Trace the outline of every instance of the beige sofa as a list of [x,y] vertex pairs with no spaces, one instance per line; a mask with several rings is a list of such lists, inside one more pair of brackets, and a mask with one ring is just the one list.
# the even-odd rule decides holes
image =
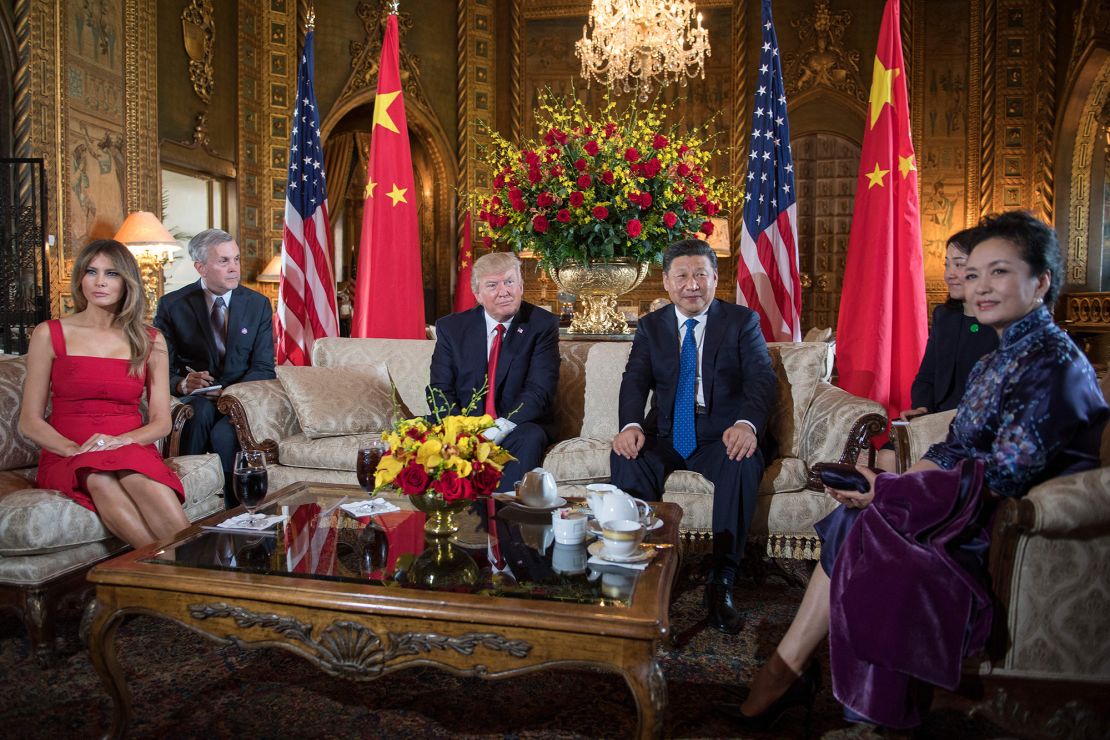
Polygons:
[[[103,526],[98,516],[57,491],[33,488],[39,449],[17,431],[26,366],[24,357],[0,360],[0,606],[18,609],[39,659],[45,662],[53,652],[55,615],[64,605],[81,603],[91,590],[84,576],[93,565],[126,549],[126,545],[113,537]],[[223,474],[217,455],[175,456],[177,434],[191,411],[186,405],[175,408],[173,432],[163,447],[168,460],[182,478],[186,495],[185,510],[190,522],[222,509]]]
[[[769,555],[811,559],[819,557],[819,544],[811,526],[834,506],[811,470],[820,461],[854,461],[868,438],[885,426],[885,413],[879,404],[853,396],[823,380],[829,348],[825,343],[772,344],[770,349],[778,379],[778,410],[769,425],[780,443],[780,456],[769,463],[761,488],[752,534],[754,542],[766,542]],[[555,411],[558,442],[548,450],[543,466],[556,476],[563,494],[581,494],[584,484],[609,480],[609,446],[617,431],[617,403],[619,387],[631,342],[564,340],[560,342],[561,368]],[[291,401],[280,380],[239,383],[224,394],[218,406],[235,424],[242,446],[266,450],[272,462],[271,490],[298,481],[355,482],[355,456],[361,437],[355,435],[309,439],[301,430]],[[415,415],[428,413],[425,393],[434,341],[330,338],[316,342],[312,360],[316,367],[385,363],[404,403]],[[684,511],[682,526],[687,535],[696,538],[711,532],[712,485],[699,474],[683,471],[673,474],[666,483],[665,499],[679,503]],[[336,414],[342,413],[346,401],[335,397]]]
[[[1110,632],[1110,425],[1102,439],[1100,468],[1047,481],[1033,488],[1024,498],[1002,501],[994,523],[990,556],[992,586],[1001,608],[996,613],[988,661],[969,663],[964,670],[984,683],[1005,689],[993,695],[992,717],[1005,722],[1034,707],[1041,716],[1026,716],[1026,721],[1048,722],[1048,726],[1070,727],[1075,736],[1088,736],[1078,730],[1095,717],[1079,700],[1084,694],[1104,698],[1110,686],[1110,649],[1106,640]],[[954,411],[917,418],[894,434],[901,467],[906,467],[922,457],[930,445],[945,439]],[[1110,374],[1102,381],[1102,392],[1110,398]]]

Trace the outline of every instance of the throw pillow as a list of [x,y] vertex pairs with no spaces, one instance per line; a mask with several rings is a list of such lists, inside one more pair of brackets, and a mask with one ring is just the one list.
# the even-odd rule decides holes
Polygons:
[[391,379],[385,366],[380,364],[334,367],[310,367],[278,366],[276,370],[278,378],[286,390],[303,433],[310,439],[380,432],[389,428],[393,420],[394,402]]

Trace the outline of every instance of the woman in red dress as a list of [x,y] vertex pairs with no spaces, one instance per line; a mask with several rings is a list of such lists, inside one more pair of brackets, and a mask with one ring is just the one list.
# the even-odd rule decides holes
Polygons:
[[[147,307],[138,266],[128,249],[114,240],[96,240],[85,247],[74,262],[71,286],[76,313],[61,319],[39,324],[31,335],[19,428],[23,434],[41,447],[37,486],[57,490],[98,514],[109,531],[135,548],[169,537],[189,525],[181,504],[185,499],[180,479],[164,462],[153,443],[169,434],[171,423],[167,348],[163,336],[142,321]],[[145,388],[148,401],[148,421],[144,424],[139,405]]]

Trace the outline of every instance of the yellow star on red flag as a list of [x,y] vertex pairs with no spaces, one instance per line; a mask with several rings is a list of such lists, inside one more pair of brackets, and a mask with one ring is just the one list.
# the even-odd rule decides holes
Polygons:
[[408,203],[404,196],[407,192],[407,188],[399,188],[395,182],[393,188],[387,195],[393,202],[392,205],[395,207],[399,202]]
[[877,161],[873,171],[865,174],[869,181],[868,190],[877,185],[881,187],[883,186],[883,178],[891,171],[881,169]]
[[365,192],[364,197],[369,198],[373,197],[374,190],[378,184],[369,179],[365,188]]
[[899,155],[899,170],[904,180],[907,177],[910,171],[916,171],[917,169],[915,162],[915,158],[912,154],[909,156],[903,156]]
[[874,62],[873,79],[870,94],[870,128],[874,128],[884,105],[892,105],[893,99],[892,90],[894,78],[901,72],[896,68],[886,69],[876,55]]
[[388,109],[395,99],[402,93],[398,90],[390,93],[380,93],[376,96],[375,101],[373,117],[373,127],[381,126],[394,133],[399,133],[399,130],[394,122],[388,113]]

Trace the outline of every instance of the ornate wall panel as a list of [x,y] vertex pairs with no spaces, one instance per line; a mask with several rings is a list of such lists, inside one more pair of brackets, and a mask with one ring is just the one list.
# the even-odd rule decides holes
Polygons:
[[[1071,160],[1071,174],[1067,240],[1065,256],[1069,283],[1080,285],[1095,281],[1089,279],[1088,268],[1092,242],[1090,211],[1092,204],[1092,186],[1096,184],[1092,176],[1097,145],[1096,139],[1103,131],[1100,117],[1105,107],[1110,104],[1110,58],[1106,58],[1095,75],[1080,114],[1075,139],[1074,151],[1069,153]],[[1101,248],[1095,255],[1101,256]]]
[[[495,86],[495,68],[498,52],[495,33],[496,13],[506,3],[495,0],[458,0],[457,37],[458,92],[457,107],[458,124],[457,137],[457,152],[459,159],[458,190],[465,194],[479,192],[488,188],[491,174],[485,163],[485,150],[491,140],[487,132],[495,126],[494,115],[497,108],[497,98]],[[467,205],[460,200],[457,222],[461,245],[463,220]]]
[[244,264],[244,276],[251,280],[280,249],[284,215],[284,203],[290,129],[289,117],[295,95],[298,45],[298,8],[295,0],[242,0],[239,4],[239,121],[238,235]]
[[157,41],[156,4],[137,0],[125,0],[126,61],[125,68],[126,133],[125,150],[127,192],[125,213],[136,210],[145,210],[160,214],[161,205],[157,127]]

